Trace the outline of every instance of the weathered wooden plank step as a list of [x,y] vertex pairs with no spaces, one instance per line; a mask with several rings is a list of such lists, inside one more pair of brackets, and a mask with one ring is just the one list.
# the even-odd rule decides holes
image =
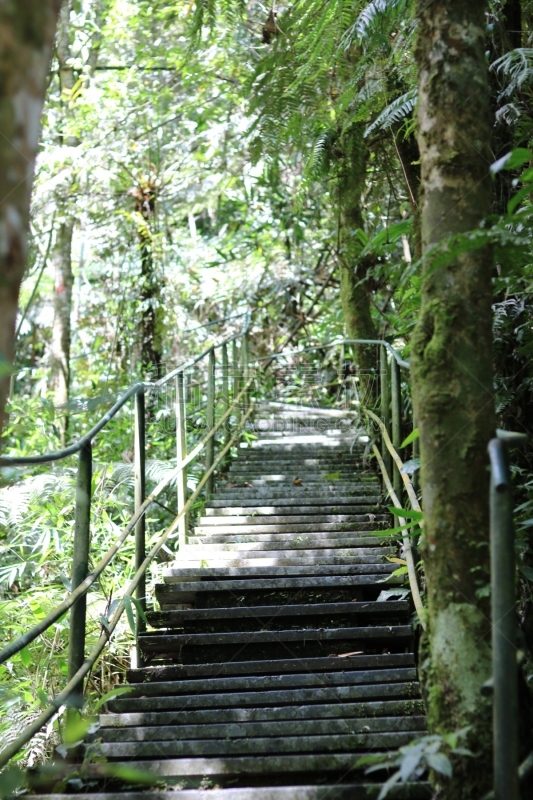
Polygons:
[[316,541],[311,544],[306,541],[302,542],[296,541],[292,543],[277,542],[271,543],[236,543],[212,545],[188,544],[184,546],[182,551],[183,561],[201,559],[204,563],[208,564],[210,558],[221,559],[229,561],[237,559],[238,564],[243,557],[249,560],[257,558],[282,559],[289,558],[303,564],[303,559],[311,559],[316,563],[316,559],[325,558],[356,558],[360,556],[371,556],[379,563],[381,556],[396,553],[397,548],[376,542],[374,547],[347,544],[345,539],[340,540]]
[[355,496],[380,496],[381,487],[376,484],[360,484],[356,483],[340,484],[334,482],[319,484],[299,484],[295,491],[294,484],[288,485],[275,484],[268,486],[254,486],[243,481],[242,485],[236,486],[231,483],[222,489],[218,489],[212,500],[225,500],[223,501],[235,500],[237,505],[241,505],[243,501],[253,499],[270,504],[278,500],[285,500],[293,504],[297,504],[303,499],[307,502],[308,498],[313,498],[313,502],[323,499],[332,499],[336,502],[349,501]]
[[345,462],[333,458],[331,462],[313,466],[305,466],[302,459],[295,458],[290,462],[271,461],[267,464],[259,462],[236,462],[226,471],[221,473],[231,478],[248,475],[259,478],[274,475],[298,476],[303,478],[317,476],[324,477],[330,475],[340,477],[345,476],[348,480],[360,482],[364,479],[377,476],[362,469],[361,464],[355,461]]
[[[380,784],[347,783],[338,783],[332,785],[322,784],[315,786],[298,786],[300,785],[212,789],[203,790],[193,789],[180,789],[178,798],[175,791],[93,792],[83,793],[85,800],[327,800],[377,800],[381,788]],[[404,784],[391,789],[387,796],[393,800],[426,800],[431,797],[432,792],[428,783],[421,782]],[[80,797],[80,795],[63,794],[31,794],[37,800],[64,800],[65,797],[72,796]]]
[[416,698],[397,700],[378,700],[363,702],[298,704],[294,705],[250,707],[236,707],[201,709],[183,709],[178,706],[176,710],[170,711],[163,710],[138,712],[107,713],[100,715],[100,730],[107,728],[122,728],[138,726],[195,725],[210,726],[218,724],[284,721],[293,721],[334,719],[371,718],[398,716],[405,718],[412,716],[419,717],[424,716],[424,706],[422,700]]
[[[350,602],[311,604],[291,604],[266,606],[186,609],[163,611],[152,611],[147,614],[149,623],[153,626],[164,626],[171,627],[186,626],[199,622],[239,620],[243,618],[251,617],[256,620],[262,619],[266,620],[293,617],[301,618],[306,616],[317,617],[323,616],[329,618],[341,615],[350,617],[369,616],[374,618],[385,616],[389,617],[408,616],[410,609],[410,604],[405,600],[392,600],[385,602]],[[227,572],[223,568],[222,573]]]
[[170,681],[204,677],[219,677],[239,675],[267,675],[304,672],[325,672],[342,671],[348,669],[374,669],[398,667],[414,667],[414,653],[387,653],[383,654],[312,658],[264,660],[260,661],[230,661],[222,664],[216,663],[152,666],[127,670],[127,679],[129,683],[154,681]]
[[273,578],[242,580],[236,579],[232,580],[200,582],[193,581],[175,585],[159,584],[155,586],[158,599],[167,596],[176,596],[184,593],[199,592],[232,592],[312,588],[315,589],[327,587],[334,588],[378,584],[387,581],[387,585],[397,585],[403,581],[396,581],[394,577],[389,579],[376,571],[376,573],[367,575],[339,576],[324,576],[292,578]]
[[160,697],[168,695],[176,696],[191,693],[199,694],[204,693],[268,691],[276,689],[298,689],[314,686],[335,686],[360,685],[374,683],[416,681],[417,675],[414,666],[405,668],[387,668],[372,670],[351,670],[313,674],[305,673],[255,676],[218,677],[177,681],[154,681],[130,686],[126,697]]
[[383,513],[383,508],[379,503],[379,498],[375,497],[375,503],[369,504],[367,497],[363,497],[359,505],[355,498],[345,505],[333,503],[329,500],[321,503],[317,501],[311,505],[301,505],[293,500],[271,505],[254,505],[232,506],[221,505],[222,501],[209,501],[206,507],[206,515],[209,519],[214,518],[249,516],[269,517],[291,515],[296,508],[299,515],[318,515],[326,513],[333,514],[356,514]]
[[262,756],[267,753],[284,755],[289,754],[318,753],[354,753],[358,751],[377,748],[386,749],[396,748],[407,744],[413,739],[424,735],[425,729],[418,731],[402,731],[353,734],[346,732],[341,736],[298,736],[249,738],[213,740],[203,739],[183,741],[175,740],[132,742],[100,742],[99,751],[111,761],[127,758],[163,758],[217,756],[240,756],[253,755]]
[[297,534],[315,535],[324,534],[361,534],[386,530],[390,527],[391,522],[331,523],[276,525],[271,525],[259,523],[250,525],[212,526],[194,528],[194,536],[204,539],[208,537],[215,539],[225,536],[261,536],[272,535],[296,538]]
[[411,682],[383,683],[343,686],[315,686],[309,689],[265,691],[210,694],[146,697],[120,697],[108,702],[109,709],[116,712],[126,711],[133,712],[177,709],[182,710],[193,708],[220,708],[236,706],[262,706],[266,705],[277,706],[285,704],[304,705],[311,703],[362,701],[372,699],[419,699],[419,684],[415,681]]
[[382,540],[388,538],[387,528],[372,530],[354,530],[352,525],[352,530],[344,531],[319,530],[290,533],[255,533],[251,531],[247,533],[219,533],[209,534],[203,533],[193,534],[187,537],[188,545],[200,544],[208,548],[212,546],[216,547],[222,544],[237,544],[272,543],[272,549],[277,549],[280,542],[290,545],[294,542],[304,542],[310,547],[323,546],[327,543],[330,547],[351,546],[355,540],[362,536],[375,536],[374,541],[378,543]]
[[[198,578],[205,580],[227,577],[251,578],[256,577],[279,577],[319,575],[345,575],[386,573],[397,568],[398,564],[384,563],[378,563],[374,562],[364,564],[336,565],[315,565],[282,567],[284,566],[266,567],[227,567],[211,568],[207,567],[189,568],[181,566],[164,570],[162,574],[165,583],[170,584],[179,582],[186,578]],[[380,612],[385,612],[382,604]]]
[[271,721],[190,725],[152,726],[112,728],[99,728],[94,737],[108,743],[113,742],[146,742],[205,739],[238,739],[251,737],[296,736],[361,734],[366,733],[406,731],[424,731],[427,726],[425,716],[397,716],[399,717],[357,718],[344,717],[328,719]]
[[[238,775],[259,775],[295,773],[306,774],[308,779],[310,772],[341,773],[344,777],[349,771],[357,772],[356,764],[357,760],[352,753],[326,753],[328,754],[270,755],[263,757],[259,755],[221,758],[173,758],[146,760],[136,759],[135,768],[142,773],[150,773],[156,778],[169,778]],[[79,766],[76,771],[81,778],[98,780],[111,777],[120,778],[120,773],[117,769],[120,762],[111,763],[89,763]],[[131,762],[126,761],[123,766],[130,775]],[[373,754],[377,755],[388,750],[375,750]]]
[[250,558],[253,551],[293,551],[304,550],[308,552],[315,550],[325,550],[337,555],[368,555],[377,552],[380,556],[389,545],[389,552],[394,552],[396,548],[391,548],[387,540],[382,541],[378,535],[374,536],[356,537],[347,535],[334,537],[322,537],[318,535],[311,538],[307,535],[296,537],[292,539],[269,539],[265,541],[258,541],[212,542],[202,544],[201,540],[195,541],[193,537],[188,537],[188,541],[182,551],[185,555],[196,557],[200,554],[207,556],[221,552],[245,551],[246,557]]
[[381,558],[374,556],[359,556],[341,557],[316,555],[316,557],[311,556],[313,552],[321,553],[325,551],[310,551],[311,555],[302,549],[287,557],[284,550],[281,554],[275,550],[270,558],[263,558],[263,554],[268,556],[268,551],[262,551],[251,554],[250,558],[241,556],[237,558],[226,552],[209,557],[205,555],[192,558],[184,557],[180,562],[184,567],[199,568],[223,568],[264,566],[271,567],[322,565],[346,565],[363,563],[370,564],[379,562]]
[[316,513],[316,509],[311,520],[303,514],[269,515],[267,519],[263,519],[264,515],[257,514],[244,516],[240,515],[210,515],[200,517],[198,524],[199,530],[215,528],[254,526],[254,530],[257,525],[266,526],[287,526],[297,524],[315,525],[323,523],[336,524],[379,522],[391,522],[391,515],[387,513],[342,513],[338,514],[332,513]]
[[[243,476],[242,480],[252,484],[253,487],[267,487],[271,484],[274,485],[286,483],[294,485],[293,481],[299,478],[298,473],[291,473],[286,475],[267,475],[261,478]],[[311,487],[323,485],[325,483],[333,483],[341,488],[357,485],[353,481],[353,475],[342,476],[338,478],[328,478],[314,474],[307,477],[302,477],[301,481]],[[233,481],[228,481],[231,487]],[[239,477],[238,482],[242,479]]]
[[412,629],[410,625],[394,625],[384,626],[376,625],[367,627],[282,630],[270,631],[256,631],[177,634],[166,631],[144,634],[139,637],[139,643],[144,652],[166,652],[171,649],[184,646],[224,645],[238,643],[250,644],[255,643],[278,642],[352,640],[359,641],[376,639],[385,641],[392,639],[396,640],[403,639],[410,640],[412,636]]

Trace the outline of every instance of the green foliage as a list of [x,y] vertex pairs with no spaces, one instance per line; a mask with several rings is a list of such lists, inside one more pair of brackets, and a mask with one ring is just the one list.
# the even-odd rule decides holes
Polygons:
[[440,777],[452,778],[452,764],[447,754],[465,757],[474,755],[460,744],[468,732],[468,728],[463,730],[443,735],[429,735],[424,737],[398,749],[398,754],[394,756],[388,755],[365,756],[358,761],[356,766],[368,766],[365,773],[371,773],[384,769],[398,768],[386,781],[381,788],[378,800],[384,800],[392,789],[398,784],[420,779],[426,773],[431,770]]

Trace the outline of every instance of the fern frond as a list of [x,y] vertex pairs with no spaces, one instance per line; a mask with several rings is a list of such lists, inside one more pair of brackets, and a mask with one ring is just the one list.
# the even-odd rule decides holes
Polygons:
[[417,95],[416,89],[412,89],[389,104],[367,128],[364,133],[365,138],[378,129],[384,130],[408,117],[412,112],[416,103]]
[[503,55],[491,65],[491,70],[499,73],[507,79],[508,83],[502,92],[499,98],[509,97],[522,87],[526,83],[531,82],[533,75],[533,48],[516,48]]

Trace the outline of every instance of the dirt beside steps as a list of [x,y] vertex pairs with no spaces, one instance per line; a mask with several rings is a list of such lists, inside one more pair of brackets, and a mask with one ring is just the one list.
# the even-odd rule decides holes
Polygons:
[[[356,764],[363,755],[387,753],[425,734],[426,725],[414,661],[410,602],[392,574],[398,566],[388,560],[396,548],[378,532],[391,526],[391,519],[381,504],[381,484],[363,462],[364,443],[354,440],[354,431],[336,424],[342,417],[316,411],[298,414],[279,407],[257,440],[241,451],[174,565],[167,568],[155,594],[159,608],[148,614],[152,629],[139,639],[148,666],[127,672],[132,691],[109,702],[98,729],[85,746],[85,765],[70,764],[60,785],[41,787],[42,800],[82,793],[97,800],[160,800],[169,797],[185,800],[359,800],[378,797],[386,772],[367,774]],[[426,782],[396,786],[387,797],[415,800],[432,796]],[[129,771],[133,768],[158,781],[157,788],[136,786]]]

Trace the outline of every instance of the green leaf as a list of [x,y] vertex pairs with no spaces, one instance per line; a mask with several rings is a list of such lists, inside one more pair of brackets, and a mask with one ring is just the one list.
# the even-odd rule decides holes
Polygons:
[[424,517],[423,512],[419,512],[419,511],[393,507],[388,507],[388,510],[394,515],[413,520],[422,521]]
[[20,652],[20,656],[22,663],[25,667],[29,667],[30,666],[32,661],[30,653],[27,647],[24,647]]
[[533,568],[526,566],[520,566],[519,569],[522,574],[530,581],[533,582]]
[[433,754],[426,754],[426,761],[429,767],[435,771],[446,776],[451,779],[452,775],[452,766],[450,760],[444,754],[438,753]]
[[130,693],[133,689],[133,687],[127,686],[120,686],[116,687],[105,694],[99,699],[94,708],[95,712],[97,710],[107,702],[120,696]]
[[125,610],[129,626],[134,636],[137,634],[137,627],[133,610],[133,606],[131,597],[126,594],[123,598]]
[[26,772],[15,766],[7,766],[0,775],[0,797],[9,797],[16,793],[19,790],[26,786]]
[[490,166],[490,172],[494,175],[505,169],[508,170],[515,169],[521,166],[525,163],[533,158],[533,153],[525,148],[516,148],[499,159]]
[[400,448],[403,448],[407,446],[419,438],[419,431],[418,427],[414,428],[412,432],[406,437],[402,443],[401,442]]

